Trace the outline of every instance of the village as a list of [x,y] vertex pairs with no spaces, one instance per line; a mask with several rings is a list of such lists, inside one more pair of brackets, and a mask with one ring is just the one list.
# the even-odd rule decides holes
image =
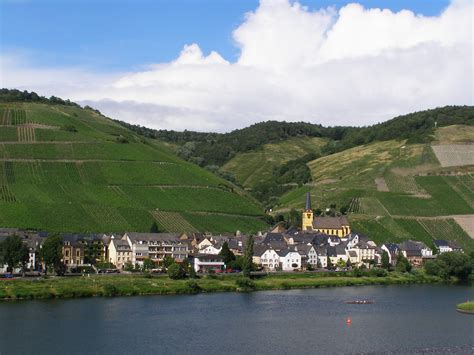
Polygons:
[[[314,216],[311,207],[311,199],[308,193],[305,208],[302,213],[302,229],[291,228],[287,229],[280,225],[251,237],[254,241],[252,262],[256,271],[273,272],[280,271],[287,272],[308,271],[324,269],[340,271],[355,268],[372,268],[387,263],[392,266],[396,265],[399,258],[405,258],[412,267],[421,267],[426,261],[435,259],[437,254],[453,251],[463,252],[461,248],[451,241],[439,240],[433,241],[436,249],[432,250],[423,242],[410,240],[399,243],[385,243],[379,246],[366,235],[353,231],[346,216]],[[229,253],[232,261],[243,255],[248,236],[238,232],[231,235],[217,235],[197,233],[141,233],[128,232],[121,234],[61,234],[62,242],[61,259],[66,273],[83,272],[85,266],[91,271],[114,273],[144,270],[146,264],[149,270],[157,272],[164,271],[163,264],[170,260],[179,264],[187,261],[196,273],[209,273],[240,272],[241,268],[238,263],[229,262]],[[40,251],[48,233],[34,232],[11,228],[1,228],[0,233],[0,243],[10,236],[19,236],[28,249],[28,260],[25,266],[26,270],[31,272],[43,272],[46,268],[40,257]],[[6,273],[10,271],[17,273],[25,270],[8,270],[8,265],[2,265],[0,272]]]

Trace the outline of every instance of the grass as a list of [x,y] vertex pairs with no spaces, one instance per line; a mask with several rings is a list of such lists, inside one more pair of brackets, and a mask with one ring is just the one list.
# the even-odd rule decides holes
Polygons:
[[[218,292],[241,291],[238,280],[242,277],[237,275],[227,275],[212,277],[204,277],[194,280],[171,280],[166,276],[156,276],[148,277],[144,275],[105,275],[107,276],[54,277],[43,279],[24,279],[4,280],[0,281],[0,298],[9,300],[22,299],[79,298],[77,297],[112,296],[154,295],[165,294],[186,294],[200,292]],[[254,278],[252,284],[252,290],[263,290],[305,288],[334,287],[363,285],[420,283],[439,282],[439,278],[427,276],[421,273],[405,275],[392,273],[385,277],[355,277],[343,274],[315,273],[293,274],[277,274]]]
[[[24,127],[2,127],[0,131],[0,224],[4,227],[29,228],[44,230],[51,232],[117,232],[129,230],[148,232],[155,218],[150,212],[158,210],[176,218],[160,225],[163,231],[195,231],[194,220],[198,219],[199,230],[221,232],[225,223],[229,225],[226,231],[255,232],[268,226],[262,222],[263,209],[243,191],[206,170],[178,158],[162,143],[141,137],[112,121],[89,110],[57,105],[31,104],[0,105],[0,116],[2,124],[36,123],[44,127],[35,129]],[[77,132],[61,130],[66,126],[73,126]],[[118,136],[124,137],[129,143],[117,143]],[[190,217],[191,222],[180,216],[185,213]],[[204,214],[203,218],[196,218],[196,213]],[[20,139],[19,144],[6,144]]]
[[273,170],[281,166],[288,161],[302,157],[307,154],[319,152],[321,147],[327,143],[327,139],[310,137],[302,137],[300,138],[292,138],[281,142],[268,144],[254,151],[238,154],[223,166],[222,170],[228,171],[234,174],[238,182],[247,187],[254,187],[258,182],[267,181],[271,179]]
[[474,301],[466,301],[468,302],[461,303],[457,305],[457,310],[468,313],[474,314]]

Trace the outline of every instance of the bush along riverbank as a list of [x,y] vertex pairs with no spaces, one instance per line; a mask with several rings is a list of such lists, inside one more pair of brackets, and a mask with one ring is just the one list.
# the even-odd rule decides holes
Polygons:
[[457,311],[464,313],[471,314],[473,314],[474,316],[474,301],[466,301],[468,302],[461,303],[457,305]]
[[89,275],[74,277],[51,277],[45,278],[0,280],[0,300],[72,298],[103,296],[107,297],[141,295],[188,294],[216,292],[243,292],[265,290],[351,286],[372,285],[385,285],[446,282],[439,277],[428,275],[420,271],[402,274],[394,272],[388,273],[367,272],[361,273],[348,272],[332,273],[328,272],[312,273],[296,273],[260,275],[255,275],[249,278],[238,275],[209,275],[196,278],[173,280],[164,275],[155,276],[145,274],[125,275]]

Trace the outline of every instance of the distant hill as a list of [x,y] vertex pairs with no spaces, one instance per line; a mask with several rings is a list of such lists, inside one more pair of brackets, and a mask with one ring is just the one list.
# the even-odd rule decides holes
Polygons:
[[149,231],[155,222],[161,231],[169,231],[252,232],[267,228],[262,207],[240,188],[200,167],[177,157],[162,142],[145,138],[105,117],[95,110],[56,98],[47,99],[31,93],[8,90],[0,90],[0,226],[38,229],[54,232],[92,232]]
[[[236,181],[247,189],[268,208],[273,208],[273,215],[288,214],[291,209],[301,210],[304,206],[306,192],[311,191],[314,209],[324,212],[328,207],[331,213],[347,213],[355,230],[369,235],[377,242],[419,239],[432,246],[434,238],[458,241],[466,250],[474,250],[474,243],[469,234],[474,237],[474,142],[474,106],[449,106],[400,116],[388,121],[368,127],[325,127],[305,123],[265,122],[224,134],[146,130],[148,136],[157,137],[174,145],[178,154],[203,166],[215,165],[211,170]],[[134,131],[141,132],[141,127],[133,127]]]
[[[376,241],[399,241],[407,239],[419,239],[431,246],[434,239],[454,240],[467,250],[474,250],[474,147],[474,126],[454,125],[436,129],[431,143],[408,144],[406,140],[392,140],[362,145],[313,160],[307,164],[312,173],[312,182],[290,191],[279,198],[275,205],[277,213],[287,211],[292,208],[303,209],[306,191],[312,192],[313,208],[323,211],[332,205],[336,211],[347,209],[352,226],[355,230],[368,234]],[[449,165],[443,163],[445,158]]]

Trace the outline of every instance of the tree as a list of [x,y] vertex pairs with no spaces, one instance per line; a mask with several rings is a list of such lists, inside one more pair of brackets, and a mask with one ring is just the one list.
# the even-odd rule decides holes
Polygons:
[[289,227],[300,228],[302,224],[302,218],[301,213],[294,209],[291,209],[289,215],[288,220]]
[[145,258],[143,261],[143,266],[142,266],[144,271],[147,271],[153,269],[155,267],[155,263],[152,259],[148,258]]
[[63,274],[65,270],[65,266],[62,261],[62,256],[63,238],[58,235],[54,235],[46,238],[44,242],[40,251],[40,256],[46,267],[46,274],[49,270],[51,268],[59,275]]
[[395,267],[396,271],[401,272],[410,272],[412,268],[412,266],[406,258],[401,251],[398,254],[397,258],[397,262]]
[[309,271],[313,271],[314,269],[312,264],[311,263],[307,263],[306,266],[306,270]]
[[88,264],[92,264],[94,265],[99,261],[101,250],[101,246],[98,242],[90,241],[89,241],[85,247],[84,259],[84,263]]
[[381,260],[382,268],[385,269],[389,270],[390,266],[389,254],[384,250],[382,254]]
[[27,246],[22,241],[20,237],[16,236],[8,236],[0,245],[0,260],[1,264],[6,264],[8,272],[13,272],[16,267],[21,267],[24,272],[27,263],[29,259],[29,251]]
[[157,233],[161,232],[159,230],[159,228],[157,224],[156,221],[154,221],[150,229],[150,233]]
[[235,260],[235,256],[233,252],[229,249],[227,241],[223,243],[221,251],[220,250],[219,254],[223,259],[224,263],[227,265],[233,261]]
[[173,264],[169,266],[167,272],[170,279],[181,279],[185,278],[186,274],[186,273],[183,269],[182,265],[181,265],[177,263],[173,263]]
[[253,261],[253,260],[254,238],[251,234],[247,239],[244,252],[243,267],[243,273],[245,277],[250,277],[251,271],[252,271]]
[[330,257],[328,255],[327,260],[327,269],[330,270],[333,268],[333,265]]
[[462,253],[456,252],[447,252],[439,255],[436,260],[436,263],[439,269],[438,275],[446,279],[450,277],[457,277],[461,281],[467,281],[473,270],[473,264],[471,258],[467,255]]
[[341,258],[340,258],[337,263],[336,265],[338,267],[336,268],[343,269],[346,267],[346,262],[343,262],[345,261]]
[[127,262],[123,265],[123,269],[124,271],[133,272],[134,270],[134,265],[129,261]]
[[166,270],[172,265],[176,262],[175,261],[171,256],[167,255],[163,258],[162,263],[162,265],[165,270]]

